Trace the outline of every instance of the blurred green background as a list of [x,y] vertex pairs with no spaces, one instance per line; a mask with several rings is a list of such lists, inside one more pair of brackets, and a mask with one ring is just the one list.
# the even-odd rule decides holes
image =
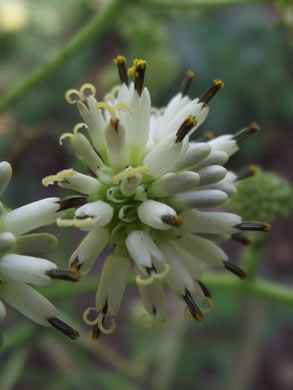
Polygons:
[[[77,165],[69,148],[59,146],[58,139],[63,132],[70,131],[80,119],[76,108],[65,103],[64,92],[71,88],[79,88],[85,81],[96,85],[99,100],[119,80],[112,60],[119,54],[126,55],[130,66],[134,58],[145,58],[148,63],[146,82],[155,106],[164,106],[178,90],[186,70],[194,70],[196,77],[190,95],[197,97],[218,77],[224,81],[225,87],[211,103],[209,117],[198,134],[208,130],[218,134],[234,132],[256,120],[263,131],[241,144],[241,150],[229,163],[229,168],[238,168],[251,163],[259,165],[292,181],[293,177],[293,65],[292,29],[287,11],[274,2],[228,7],[180,9],[137,6],[132,0],[102,34],[80,50],[47,79],[41,82],[15,104],[0,114],[0,157],[12,164],[15,174],[3,200],[12,208],[43,197],[69,194],[55,187],[43,188],[40,180],[47,175]],[[103,336],[99,342],[92,343],[87,339],[86,328],[82,321],[82,311],[94,302],[94,291],[78,295],[66,293],[67,283],[59,282],[45,290],[68,320],[82,332],[81,341],[71,342],[51,329],[36,328],[26,319],[11,309],[4,324],[5,344],[0,359],[0,390],[40,390],[149,389],[288,390],[293,388],[293,319],[292,308],[264,302],[222,291],[213,290],[215,308],[200,324],[187,322],[183,316],[183,305],[168,293],[170,318],[169,327],[162,329],[145,329],[140,326],[139,315],[142,311],[135,286],[128,288],[118,319],[118,328],[113,336]],[[40,65],[60,51],[78,30],[97,13],[101,13],[108,2],[95,0],[0,0],[0,97],[3,97]],[[279,217],[273,224],[259,270],[260,275],[289,286],[293,284],[292,220]],[[45,229],[58,235],[61,245],[48,257],[65,268],[69,257],[81,237],[79,233],[51,228]],[[225,246],[231,257],[242,256],[238,245],[230,244]],[[88,277],[93,286],[97,269]]]

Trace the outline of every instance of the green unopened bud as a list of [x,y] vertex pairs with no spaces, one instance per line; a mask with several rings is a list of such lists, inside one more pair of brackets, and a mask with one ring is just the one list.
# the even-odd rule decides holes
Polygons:
[[258,170],[258,173],[254,176],[241,181],[237,183],[238,193],[229,202],[228,206],[230,211],[241,216],[243,220],[254,221],[262,221],[272,223],[277,216],[288,216],[293,207],[293,187],[284,179],[275,173]]

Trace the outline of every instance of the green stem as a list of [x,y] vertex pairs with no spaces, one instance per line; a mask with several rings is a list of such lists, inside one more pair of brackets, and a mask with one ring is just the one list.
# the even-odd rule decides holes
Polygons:
[[16,349],[13,354],[11,358],[3,368],[3,376],[1,377],[0,386],[1,390],[9,390],[13,389],[17,382],[25,367],[26,361],[29,354],[29,345],[25,346],[25,347]]
[[251,4],[264,3],[273,3],[273,0],[188,0],[184,1],[176,0],[137,0],[137,3],[143,7],[166,8],[176,8],[180,9],[189,8],[210,8],[217,7],[234,6]]
[[63,65],[67,61],[73,57],[76,53],[93,39],[97,39],[116,18],[120,15],[123,8],[128,4],[128,0],[112,0],[107,7],[99,13],[76,34],[64,48],[61,52],[37,69],[26,79],[19,85],[4,97],[0,103],[0,112],[5,110],[14,103],[16,102],[35,86],[46,79]]
[[255,278],[257,271],[258,266],[262,256],[265,250],[266,244],[266,239],[263,234],[263,233],[258,234],[260,235],[254,235],[254,238],[251,244],[247,246],[243,253],[244,267],[245,270],[249,276],[250,280],[254,278]]
[[[217,289],[235,293],[242,295],[249,295],[264,299],[265,300],[293,306],[293,289],[291,288],[282,286],[275,282],[269,281],[259,278],[252,280],[242,281],[233,275],[217,272],[210,272],[203,276],[203,282],[212,289]],[[72,284],[64,282],[56,283],[54,287],[42,288],[40,291],[50,299],[62,297],[71,297],[90,292],[95,292],[98,285],[98,280],[95,278],[88,278],[78,283],[72,283]],[[129,285],[135,286],[135,279],[129,280]]]

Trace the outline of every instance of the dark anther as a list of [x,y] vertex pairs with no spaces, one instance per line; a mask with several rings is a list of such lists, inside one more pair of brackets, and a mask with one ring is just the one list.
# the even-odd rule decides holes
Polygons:
[[240,230],[249,231],[257,231],[268,232],[270,229],[270,225],[265,223],[250,221],[248,222],[243,222],[235,226]]
[[57,211],[61,211],[76,207],[78,207],[88,203],[88,198],[86,197],[80,196],[76,196],[70,198],[61,200],[57,202],[60,206],[59,210]]
[[71,263],[70,265],[70,269],[74,272],[79,273],[79,272],[81,268],[82,264],[79,263],[78,255]]
[[214,80],[212,86],[207,89],[200,98],[199,102],[206,104],[208,103],[219,90],[224,87],[224,83],[220,80]]
[[95,341],[100,337],[101,333],[100,329],[99,328],[98,324],[95,324],[92,329],[90,333],[90,339],[93,341]]
[[182,141],[185,137],[191,130],[196,124],[196,120],[195,117],[190,115],[184,121],[178,130],[176,134],[176,141],[174,142],[178,143]]
[[146,61],[137,59],[137,60],[134,61],[134,65],[133,67],[129,69],[128,74],[130,74],[134,72],[135,76],[134,86],[136,91],[138,92],[139,96],[141,96],[144,84],[144,79],[146,67],[147,64]]
[[50,278],[60,280],[72,281],[75,282],[79,280],[80,275],[78,272],[70,270],[54,269],[50,271],[47,271],[46,273]]
[[231,238],[236,241],[242,244],[243,245],[249,245],[251,242],[252,241],[245,236],[245,235],[239,233],[235,233],[231,235]]
[[169,225],[174,226],[180,226],[182,224],[183,220],[181,216],[177,215],[173,216],[169,215],[163,215],[161,218],[162,222]]
[[201,288],[203,293],[206,296],[204,297],[211,298],[211,293],[207,286],[202,282],[198,280],[198,283]]
[[153,306],[152,309],[152,314],[155,316],[157,312],[157,310],[155,306]]
[[75,340],[79,337],[79,333],[67,324],[58,318],[54,317],[56,318],[48,318],[48,322],[55,328],[59,331],[73,340]]
[[118,55],[115,60],[114,58],[114,62],[117,66],[119,75],[119,77],[122,85],[123,83],[126,84],[128,87],[128,75],[126,67],[126,60],[124,56]]
[[203,318],[203,314],[200,308],[197,304],[192,297],[190,293],[186,288],[185,291],[185,295],[183,295],[183,299],[184,299],[187,305],[187,307],[193,318],[197,321],[201,321]]
[[149,275],[151,275],[152,271],[153,272],[157,273],[157,271],[154,265],[150,266],[152,267],[145,267],[148,274]]
[[184,79],[180,88],[180,92],[182,93],[182,96],[186,96],[188,93],[191,86],[193,79],[194,81],[195,76],[193,72],[191,71],[187,71]]
[[257,169],[254,165],[250,165],[250,166],[242,168],[240,171],[236,172],[237,180],[241,180],[249,177],[254,176],[257,174]]
[[256,123],[252,123],[249,127],[239,130],[233,137],[234,140],[238,143],[242,141],[251,135],[252,135],[259,131],[260,129],[260,128]]
[[225,268],[237,276],[241,279],[244,280],[248,278],[247,273],[240,268],[236,265],[228,261],[223,261]]

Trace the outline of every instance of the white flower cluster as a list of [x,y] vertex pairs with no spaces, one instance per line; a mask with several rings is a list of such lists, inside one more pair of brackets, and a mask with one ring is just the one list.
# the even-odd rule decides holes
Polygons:
[[[26,234],[31,231],[43,226],[55,223],[56,219],[65,215],[65,209],[72,206],[72,201],[68,202],[55,198],[48,198],[25,205],[14,210],[10,210],[0,201],[0,322],[6,316],[6,310],[3,301],[37,323],[44,326],[52,326],[73,339],[78,338],[78,332],[58,318],[57,310],[47,299],[29,285],[43,286],[51,284],[54,279],[61,279],[74,281],[79,279],[76,272],[58,269],[56,264],[43,258],[46,251],[57,245],[57,240],[54,235],[46,233],[40,233]],[[0,163],[0,197],[4,192],[10,181],[12,174],[12,168],[8,162],[4,161]]]
[[[223,205],[227,199],[236,192],[235,181],[255,173],[252,167],[238,174],[228,171],[224,167],[230,156],[237,152],[239,142],[259,129],[255,123],[233,135],[226,135],[209,140],[189,141],[190,137],[206,118],[209,110],[208,102],[224,84],[219,80],[215,80],[212,85],[200,98],[190,99],[188,93],[193,77],[193,72],[187,72],[180,91],[164,109],[152,108],[149,90],[144,85],[145,61],[137,59],[127,73],[125,58],[119,55],[115,61],[118,68],[121,84],[105,97],[105,102],[96,102],[94,85],[86,84],[79,90],[69,90],[66,94],[66,100],[72,104],[76,103],[84,122],[77,125],[72,133],[65,133],[59,141],[69,138],[74,150],[92,173],[84,174],[71,169],[64,170],[43,180],[45,186],[56,182],[62,187],[84,194],[88,202],[75,210],[73,217],[58,217],[57,224],[61,227],[75,227],[88,232],[70,259],[70,269],[83,275],[91,269],[96,259],[106,247],[113,247],[113,253],[105,260],[96,297],[96,306],[85,311],[84,320],[93,326],[91,337],[96,340],[100,333],[111,333],[115,327],[115,321],[131,270],[133,268],[141,297],[145,307],[155,322],[164,323],[167,318],[162,280],[166,282],[176,295],[186,303],[186,315],[195,320],[201,320],[204,313],[212,307],[209,290],[200,280],[203,272],[207,266],[226,268],[241,278],[246,278],[245,272],[228,261],[227,254],[214,242],[232,237],[245,242],[245,237],[240,234],[240,230],[269,230],[268,225],[257,222],[243,222],[239,216],[213,209]],[[103,326],[106,316],[112,317],[112,325],[108,327]],[[93,310],[96,314],[95,318],[90,320],[89,315]],[[89,138],[80,132],[84,127],[87,131]],[[134,82],[129,83],[128,77],[134,74]]]

